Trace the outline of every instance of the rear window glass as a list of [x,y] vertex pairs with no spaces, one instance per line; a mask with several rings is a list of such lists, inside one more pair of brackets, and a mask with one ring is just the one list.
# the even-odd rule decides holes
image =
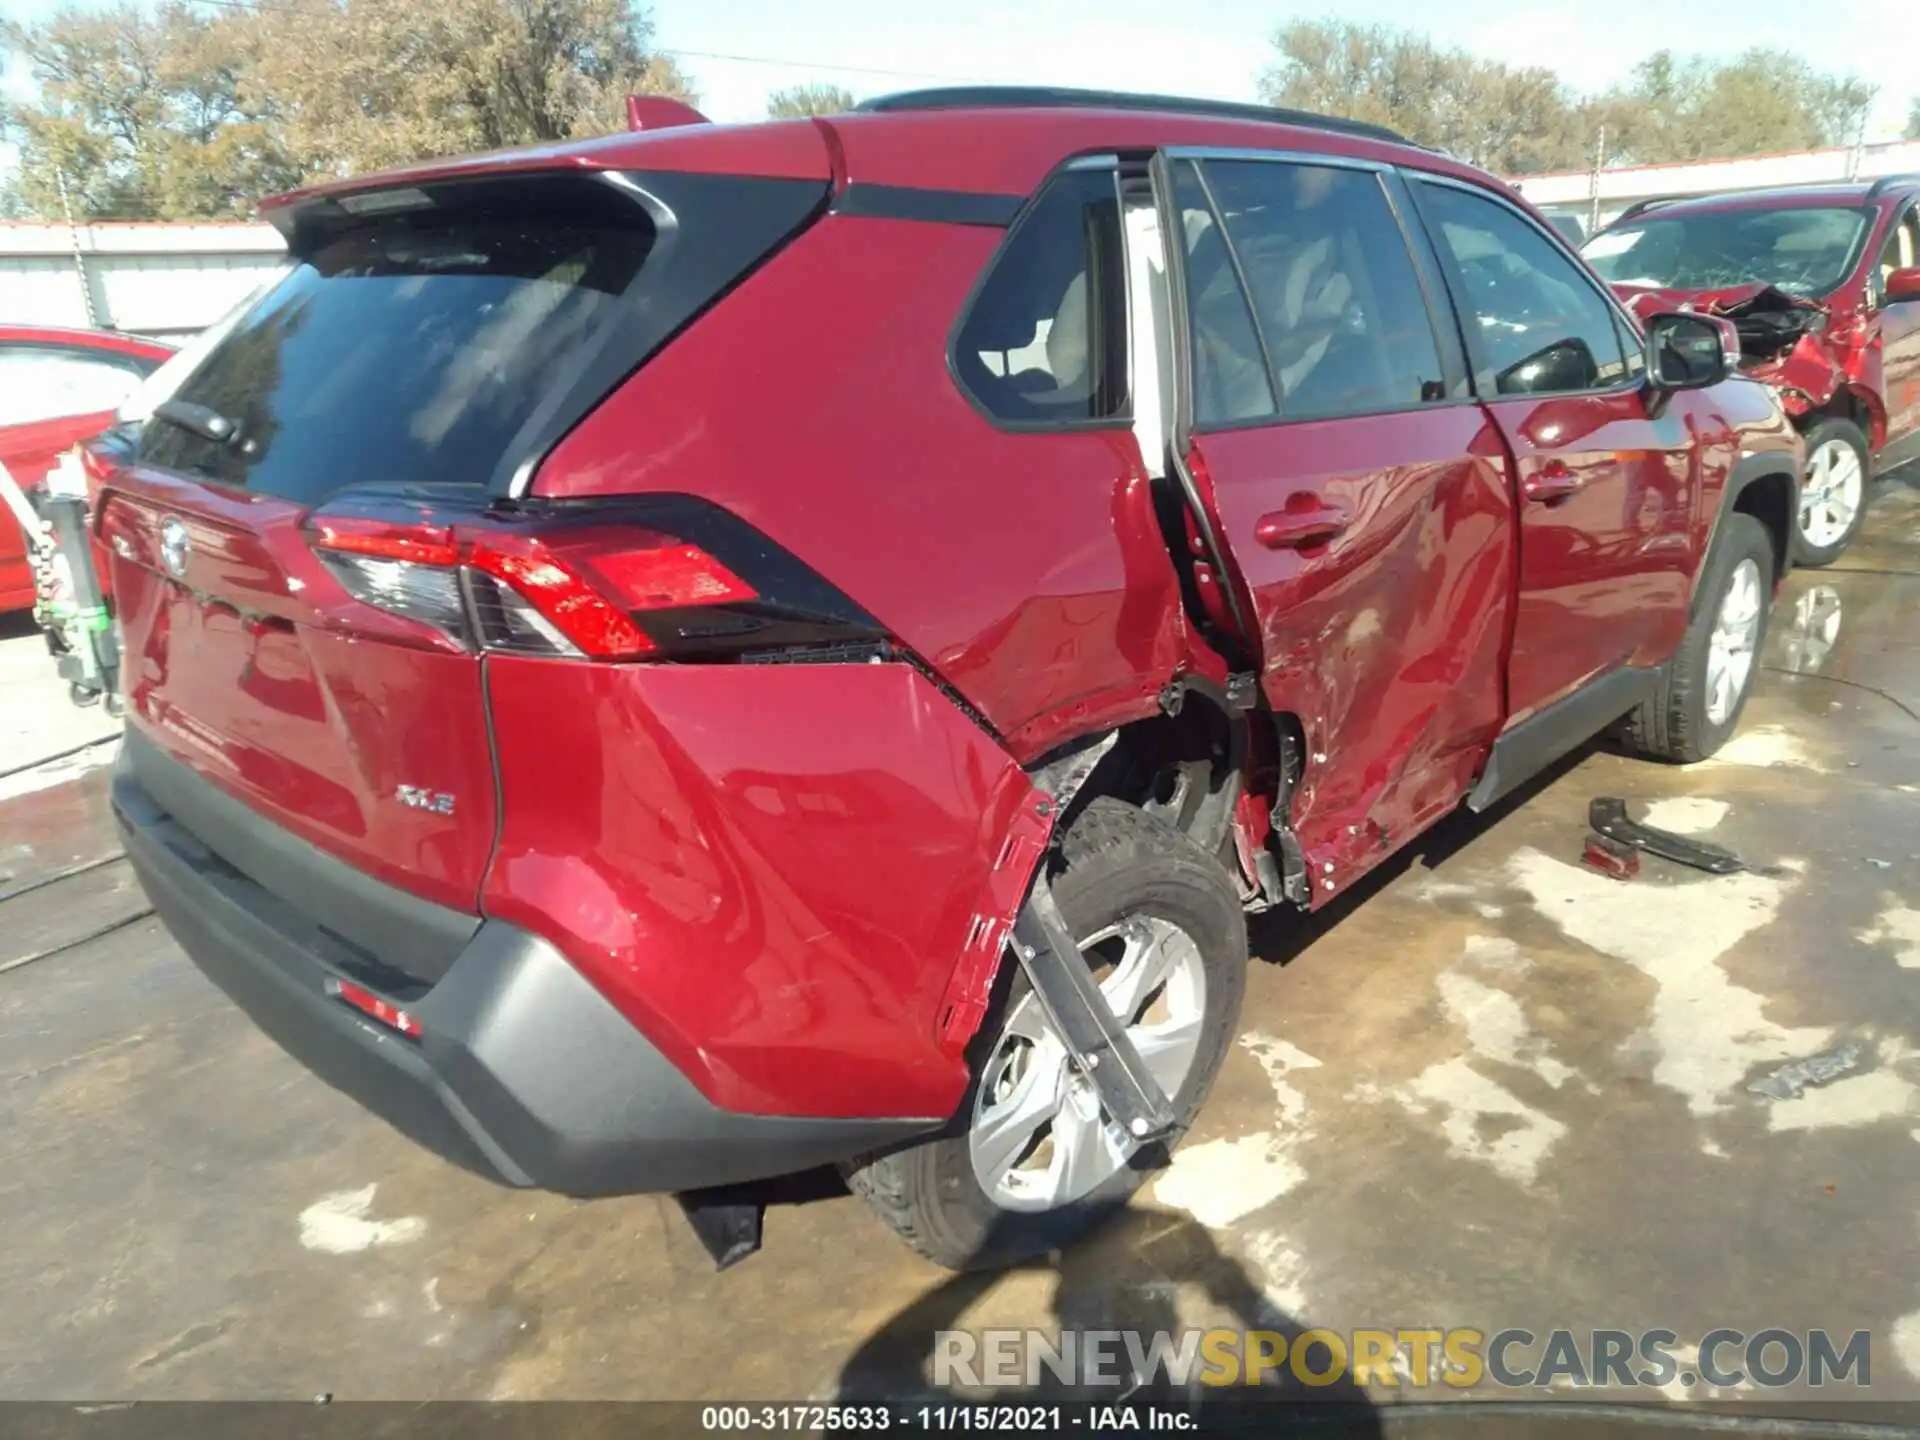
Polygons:
[[311,504],[345,485],[364,481],[485,486],[511,441],[545,399],[557,371],[617,307],[647,261],[654,230],[636,210],[632,221],[500,214],[406,217],[342,232],[325,240],[255,307],[183,385],[176,399],[207,408],[234,422],[235,437],[219,444],[172,423],[145,426],[142,457],[149,463]]

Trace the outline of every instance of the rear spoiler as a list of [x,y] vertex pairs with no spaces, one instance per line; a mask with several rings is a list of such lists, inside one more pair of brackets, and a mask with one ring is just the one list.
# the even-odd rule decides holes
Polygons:
[[626,113],[627,129],[634,132],[658,130],[688,125],[711,123],[709,118],[687,103],[665,96],[630,94],[626,97]]

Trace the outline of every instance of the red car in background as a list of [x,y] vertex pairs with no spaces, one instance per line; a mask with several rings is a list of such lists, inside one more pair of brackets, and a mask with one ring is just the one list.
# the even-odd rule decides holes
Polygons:
[[1920,175],[1644,203],[1585,243],[1583,257],[1638,311],[1650,313],[1688,307],[1732,320],[1740,331],[1742,372],[1772,388],[1808,444],[1794,556],[1800,565],[1829,565],[1846,549],[1864,521],[1869,478],[1920,456]]
[[[115,407],[174,352],[170,346],[117,333],[49,327],[0,325],[0,462],[24,490],[38,486],[61,454],[111,424]],[[34,587],[25,538],[11,514],[0,507],[0,614],[33,606]]]

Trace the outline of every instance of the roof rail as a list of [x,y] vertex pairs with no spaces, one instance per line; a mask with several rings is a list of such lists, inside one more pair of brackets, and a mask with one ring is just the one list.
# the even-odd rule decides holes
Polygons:
[[1920,187],[1920,172],[1908,172],[1883,176],[1874,180],[1867,192],[1866,199],[1875,199],[1900,186],[1909,185]]
[[1054,87],[988,86],[956,86],[907,91],[871,98],[853,107],[860,112],[894,113],[950,109],[1035,108],[1073,108],[1151,111],[1307,127],[1405,145],[1414,143],[1383,125],[1258,104],[1127,92],[1088,90]]

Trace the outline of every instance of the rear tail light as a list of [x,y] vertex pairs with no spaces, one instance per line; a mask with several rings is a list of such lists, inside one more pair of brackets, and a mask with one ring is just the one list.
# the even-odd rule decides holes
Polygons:
[[[805,568],[729,515],[702,506],[692,514],[725,543],[716,547],[642,523],[565,523],[549,526],[417,523],[322,514],[309,521],[309,543],[332,575],[357,600],[428,625],[467,648],[605,660],[762,658],[757,652],[885,639],[869,617]],[[734,566],[715,555],[714,547],[740,552]],[[767,573],[757,582],[736,569],[755,565]]]

